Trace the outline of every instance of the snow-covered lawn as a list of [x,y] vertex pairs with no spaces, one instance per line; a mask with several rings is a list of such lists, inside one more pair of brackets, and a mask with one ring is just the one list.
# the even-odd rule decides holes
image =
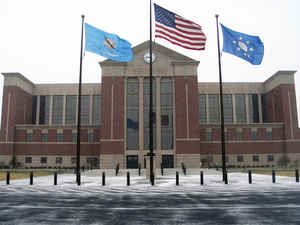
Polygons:
[[187,176],[180,175],[180,185],[176,187],[175,171],[170,172],[166,177],[156,173],[155,185],[151,186],[145,176],[138,176],[133,170],[129,186],[127,186],[126,171],[122,171],[120,176],[114,176],[112,171],[107,171],[106,180],[106,186],[102,186],[102,171],[95,171],[83,173],[81,186],[77,186],[74,174],[68,174],[58,175],[58,186],[53,186],[53,176],[34,178],[34,185],[29,185],[29,179],[17,180],[11,180],[11,185],[6,185],[5,181],[0,182],[0,224],[177,224],[300,224],[300,183],[296,183],[295,177],[276,177],[276,183],[272,183],[272,176],[253,174],[252,178],[253,184],[248,184],[248,173],[230,173],[228,177],[229,182],[226,186],[223,182],[221,173],[213,170],[204,170],[204,186],[200,185],[199,169],[189,172]]

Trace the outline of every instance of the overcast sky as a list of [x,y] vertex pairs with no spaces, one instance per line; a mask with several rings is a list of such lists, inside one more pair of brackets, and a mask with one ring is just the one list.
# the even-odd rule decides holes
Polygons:
[[[44,1],[38,0],[0,0],[0,72],[19,72],[35,83],[71,83],[78,82],[79,72],[80,43],[81,33],[81,14],[85,14],[85,21],[90,24],[110,33],[115,33],[130,42],[135,46],[149,39],[149,0],[110,0],[106,1],[100,0],[65,1],[61,0]],[[165,8],[201,25],[207,37],[206,51],[191,51],[172,45],[161,39],[157,39],[156,42],[201,62],[198,68],[199,81],[218,82],[218,72],[216,26],[215,14],[219,14],[219,21],[233,30],[253,35],[258,35],[264,43],[265,49],[265,54],[261,65],[255,66],[241,59],[226,53],[222,53],[222,71],[224,82],[263,82],[279,70],[300,70],[300,29],[298,21],[300,21],[300,0],[254,0],[250,1],[232,0],[211,0],[207,1],[193,0],[157,0],[153,2]],[[98,62],[105,58],[87,52],[83,62],[83,83],[97,83],[101,81],[101,70]],[[299,71],[295,74],[296,90],[300,88]],[[3,79],[1,75],[0,84],[0,108],[2,105],[2,93]],[[297,91],[298,107],[298,116],[300,111],[300,91]],[[222,37],[220,39],[222,47]]]

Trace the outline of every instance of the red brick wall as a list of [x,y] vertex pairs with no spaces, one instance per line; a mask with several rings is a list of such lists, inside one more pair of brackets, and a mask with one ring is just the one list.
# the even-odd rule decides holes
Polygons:
[[[125,89],[124,88],[125,83],[123,77],[102,77],[102,101],[101,114],[102,116],[101,121],[100,142],[104,139],[124,139],[124,93]],[[106,140],[101,143],[101,154],[112,154],[116,152],[120,153],[120,152],[124,153],[124,141],[109,141],[110,145]],[[111,116],[113,120],[113,128],[112,126],[113,132],[111,129]],[[112,97],[112,86],[113,88],[113,100]],[[112,110],[112,105],[113,107],[113,113]]]
[[[9,141],[14,141],[14,128],[16,124],[31,124],[32,120],[32,96],[24,91],[20,88],[15,86],[4,86],[3,91],[2,113],[1,134],[1,141],[5,141],[7,135]],[[6,134],[7,120],[8,122],[8,135]],[[10,104],[9,101],[9,93],[10,95]],[[9,110],[9,116],[7,115]],[[8,105],[10,107],[8,110]]]

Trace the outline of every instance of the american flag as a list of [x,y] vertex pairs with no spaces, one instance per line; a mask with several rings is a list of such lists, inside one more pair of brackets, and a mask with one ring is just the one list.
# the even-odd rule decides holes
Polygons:
[[202,30],[201,26],[161,7],[154,3],[156,25],[155,26],[155,38],[162,38],[167,40],[173,44],[180,46],[187,49],[198,50],[204,50],[205,48],[206,37]]

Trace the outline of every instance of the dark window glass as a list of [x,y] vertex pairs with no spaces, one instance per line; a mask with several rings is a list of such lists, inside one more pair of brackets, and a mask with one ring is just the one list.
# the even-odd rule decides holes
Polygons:
[[[145,78],[143,84],[143,91],[144,91],[143,95],[144,105],[143,104],[144,110],[143,114],[144,116],[144,149],[150,149],[150,122],[149,118],[150,110],[149,106],[150,102],[150,83],[148,78]],[[152,113],[153,131],[153,149],[156,149],[156,83],[154,78],[152,81],[152,109],[153,115]],[[166,107],[172,104],[172,101],[167,97],[163,99],[163,103]],[[167,85],[162,88],[162,89],[168,91],[168,89]]]
[[62,124],[63,116],[63,100],[64,100],[62,95],[56,95],[58,96],[53,96],[52,113],[52,124]]
[[236,119],[237,123],[246,123],[246,111],[245,98],[245,94],[236,94],[235,97],[235,102],[236,106],[235,104],[236,112]]
[[65,124],[75,124],[76,122],[76,118],[77,102],[77,96],[66,96],[66,101],[65,118]]
[[40,160],[41,165],[42,164],[46,164],[47,162],[47,157],[41,157]]
[[265,94],[263,94],[261,95],[262,99],[261,97],[262,103],[262,111],[263,123],[265,123],[269,122],[268,118],[268,114],[267,111],[268,113],[267,104],[267,95]]
[[206,141],[212,141],[212,132],[206,132]]
[[259,156],[257,155],[253,155],[253,162],[258,162],[259,160]]
[[251,131],[251,138],[252,140],[256,140],[257,138],[257,131]]
[[207,123],[206,107],[206,95],[204,94],[200,94],[199,97],[199,120],[201,124],[203,124]]
[[49,124],[50,105],[50,96],[40,96],[40,111],[39,120],[39,124]]
[[27,133],[26,138],[26,142],[32,142],[33,138],[33,134],[31,133]]
[[77,133],[73,132],[72,135],[72,142],[75,143],[77,142]]
[[46,133],[42,133],[41,136],[42,142],[48,142],[48,134]]
[[209,94],[208,96],[208,100],[209,116],[209,122],[212,123],[219,123],[220,119],[219,104],[219,95],[215,94]]
[[267,158],[268,162],[274,161],[274,159],[273,155],[268,155]]
[[127,169],[134,169],[138,168],[138,156],[134,155],[128,155],[127,158],[127,162],[126,160],[127,165]]
[[243,162],[244,161],[244,157],[242,155],[238,155],[240,156],[237,156],[237,161],[239,162]]
[[57,142],[63,142],[63,133],[57,133]]
[[243,133],[241,131],[237,131],[236,134],[236,139],[238,140],[242,140],[243,138]]
[[272,140],[272,131],[266,131],[266,137],[268,140]]
[[258,99],[258,95],[256,94],[249,94],[248,97],[249,118],[249,122],[252,123],[259,123],[259,114]]
[[32,162],[32,157],[25,157],[25,163],[31,164]]
[[36,123],[36,119],[38,118],[36,118],[37,106],[37,96],[33,96],[32,99],[32,124],[35,124]]
[[163,168],[174,168],[174,156],[172,155],[162,155],[162,164]]
[[161,113],[161,148],[164,149],[173,149],[173,96],[173,80],[170,78],[162,78],[160,82],[160,97],[161,103],[160,101]]
[[56,164],[62,164],[63,160],[63,158],[61,157],[56,157]]
[[224,116],[224,123],[233,123],[233,112],[232,95],[230,94],[224,94],[223,97]]
[[88,135],[88,141],[89,143],[94,142],[94,134],[91,132],[89,132]]
[[71,160],[71,164],[76,164],[77,159],[75,158],[77,157],[72,157]]
[[94,95],[93,98],[93,125],[100,125],[101,117],[101,96],[99,95]]
[[139,88],[138,79],[136,78],[129,78],[127,81],[127,86],[126,111],[126,143],[126,149],[131,150],[137,150],[139,147]]
[[81,120],[81,124],[84,125],[88,125],[90,122],[90,96],[88,95],[84,95],[82,96],[81,97],[81,116],[80,114]]

